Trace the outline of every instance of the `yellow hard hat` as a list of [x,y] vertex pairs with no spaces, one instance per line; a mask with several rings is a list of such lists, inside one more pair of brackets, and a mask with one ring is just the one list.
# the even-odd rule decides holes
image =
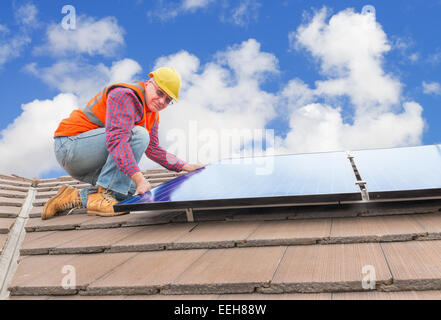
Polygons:
[[179,74],[171,67],[163,67],[149,73],[149,77],[151,78],[153,77],[155,81],[161,89],[165,91],[170,97],[176,101],[178,100],[179,93],[181,81]]

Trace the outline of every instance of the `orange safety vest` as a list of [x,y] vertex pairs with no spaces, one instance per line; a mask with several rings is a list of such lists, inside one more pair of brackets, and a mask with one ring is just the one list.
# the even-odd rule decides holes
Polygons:
[[140,102],[142,103],[144,112],[141,120],[134,125],[144,126],[147,129],[149,133],[155,122],[159,120],[159,113],[151,112],[147,107],[145,95],[145,91],[144,82],[137,82],[139,83],[129,84],[122,83],[111,85],[106,87],[88,102],[88,104],[84,107],[73,111],[68,118],[62,120],[55,132],[54,136],[73,136],[94,129],[105,127],[105,123],[107,106],[107,95],[110,90],[119,87],[123,87],[132,89]]

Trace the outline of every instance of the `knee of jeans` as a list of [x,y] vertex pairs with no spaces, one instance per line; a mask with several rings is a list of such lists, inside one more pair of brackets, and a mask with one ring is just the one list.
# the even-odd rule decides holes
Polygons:
[[150,139],[149,132],[144,127],[140,126],[134,126],[132,130],[132,133],[131,140],[142,146],[144,150],[148,147]]

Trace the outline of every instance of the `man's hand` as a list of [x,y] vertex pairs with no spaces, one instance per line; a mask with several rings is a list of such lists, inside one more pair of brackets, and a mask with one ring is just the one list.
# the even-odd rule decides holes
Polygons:
[[184,170],[189,172],[202,168],[206,166],[205,164],[201,165],[203,164],[191,164],[187,163],[181,168]]
[[150,183],[145,179],[141,172],[137,172],[131,176],[132,182],[133,180],[136,185],[136,193],[134,194],[143,194],[149,191],[150,191],[151,187]]

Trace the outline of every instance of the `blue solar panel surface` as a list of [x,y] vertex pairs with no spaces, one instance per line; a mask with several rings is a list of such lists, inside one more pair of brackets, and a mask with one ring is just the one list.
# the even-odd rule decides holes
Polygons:
[[352,194],[358,199],[360,191],[355,182],[355,176],[345,152],[330,152],[326,153],[305,154],[247,158],[223,160],[219,162],[169,181],[153,189],[149,192],[121,202],[117,205],[134,204],[142,204],[170,202],[185,202],[209,200],[240,199],[293,196],[298,197],[309,195]]
[[367,182],[367,188],[369,192],[390,191],[420,190],[441,188],[441,145],[430,145],[428,146],[408,147],[388,149],[362,150],[350,152],[354,157],[354,161],[363,180]]

